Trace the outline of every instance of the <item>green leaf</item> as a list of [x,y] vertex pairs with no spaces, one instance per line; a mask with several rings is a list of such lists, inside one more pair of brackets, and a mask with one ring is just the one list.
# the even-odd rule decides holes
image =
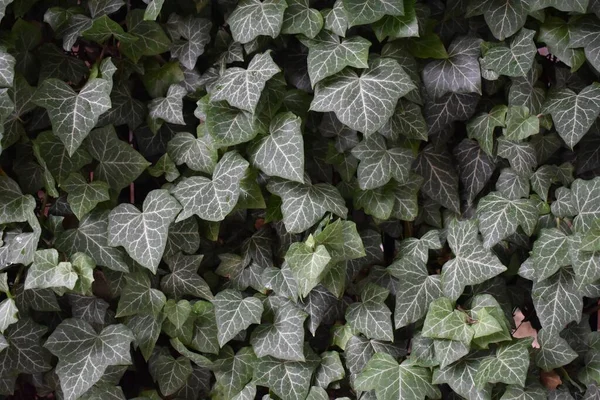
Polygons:
[[141,212],[134,206],[130,204],[121,204],[112,210],[109,215],[108,234],[108,241],[111,246],[123,246],[129,255],[141,265],[155,273],[164,251],[166,244],[169,225],[174,221],[181,208],[179,204],[166,190],[158,189],[149,193],[143,204],[143,211]]
[[336,0],[334,4],[332,9],[327,11],[323,13],[325,19],[324,24],[324,28],[330,31],[339,36],[345,37],[345,34],[348,28],[348,17],[345,11],[344,6],[342,0]]
[[493,174],[495,168],[495,164],[492,158],[487,155],[475,141],[468,139],[464,139],[454,148],[454,155],[458,163],[458,171],[460,179],[466,192],[467,201],[471,202],[484,188]]
[[185,255],[181,253],[177,253],[172,256],[165,258],[171,272],[163,277],[161,281],[161,288],[163,292],[176,298],[180,298],[187,295],[203,298],[209,300],[213,298],[210,288],[204,279],[196,273],[203,257],[202,255]]
[[556,273],[562,267],[570,266],[571,262],[569,251],[569,239],[564,233],[557,229],[542,229],[538,239],[534,243],[531,255],[531,260],[538,281],[543,281]]
[[575,180],[571,186],[571,191],[573,200],[573,204],[578,213],[573,222],[575,231],[580,232],[585,232],[591,228],[594,221],[600,218],[600,207],[596,201],[600,196],[600,179],[596,178],[590,180],[583,180],[579,179]]
[[382,127],[393,114],[398,99],[402,97],[415,88],[410,78],[402,68],[394,59],[380,58],[369,63],[369,68],[360,76],[348,68],[319,82],[315,88],[315,96],[311,104],[311,110],[323,112],[333,111],[341,122],[353,129],[360,131],[367,135],[374,133]]
[[448,58],[431,62],[427,64],[423,70],[423,81],[429,96],[436,98],[440,97],[449,92],[460,93],[470,93],[472,92],[481,93],[481,76],[478,59],[480,51],[480,39],[476,39],[471,37],[462,37],[453,41],[448,50]]
[[298,292],[301,297],[305,297],[322,279],[331,257],[325,246],[319,245],[315,247],[305,243],[295,243],[290,246],[285,256],[285,259],[290,269],[293,274],[298,286]]
[[507,106],[503,105],[494,106],[488,113],[482,113],[470,120],[467,124],[467,131],[469,138],[477,140],[481,148],[489,155],[493,155],[494,141],[494,131],[496,127],[501,127],[505,126],[505,119],[507,111]]
[[207,173],[211,173],[214,169],[218,160],[218,156],[214,141],[209,134],[196,138],[191,134],[186,132],[179,132],[169,142],[167,146],[168,153],[177,165],[186,164],[191,170]]
[[458,213],[460,210],[460,205],[458,191],[458,175],[454,169],[451,155],[446,151],[439,151],[431,144],[424,149],[420,153],[413,167],[415,171],[425,179],[422,189],[425,194],[429,197],[450,210]]
[[236,151],[230,151],[225,154],[217,164],[214,170],[212,180],[205,177],[195,176],[187,178],[179,182],[172,190],[174,197],[180,202],[183,207],[176,220],[178,222],[188,218],[195,214],[205,221],[221,221],[232,211],[238,200],[240,193],[240,183],[249,165]]
[[289,361],[281,360],[268,356],[258,359],[255,366],[253,378],[256,384],[269,387],[276,395],[282,398],[293,400],[302,400],[306,398],[310,389],[310,384],[312,376],[319,363],[319,357],[315,354],[310,349],[306,349],[305,354],[306,361]]
[[177,392],[185,383],[193,371],[190,361],[187,357],[181,357],[175,358],[169,354],[168,350],[164,348],[156,351],[149,361],[149,371],[153,378],[157,382],[161,392],[166,395],[171,395]]
[[323,16],[321,14],[318,10],[311,8],[308,0],[287,0],[288,6],[285,10],[281,32],[285,34],[303,34],[310,38],[314,38],[322,28],[324,24]]
[[95,208],[98,203],[109,200],[109,187],[107,183],[100,181],[94,181],[89,183],[79,174],[75,174],[71,173],[65,180],[62,185],[65,191],[69,194],[67,199],[72,210],[76,217],[80,220],[87,214]]
[[270,52],[267,52],[255,55],[246,69],[235,67],[227,69],[223,75],[216,81],[214,90],[211,96],[211,102],[225,100],[232,106],[249,112],[254,113],[266,83],[270,79],[280,71],[279,67],[275,63],[272,59]]
[[60,359],[56,369],[62,391],[66,399],[75,399],[84,393],[100,380],[109,366],[118,365],[131,365],[131,358],[129,352],[130,345],[134,338],[130,330],[122,324],[106,326],[99,334],[86,322],[76,319],[67,319],[62,322],[49,337],[44,346]]
[[46,131],[37,136],[34,140],[34,144],[37,148],[40,156],[45,162],[47,167],[60,185],[66,180],[71,173],[81,169],[84,165],[89,164],[92,160],[89,154],[81,147],[71,156],[69,156],[66,148],[60,139],[50,131]]
[[47,328],[34,322],[29,318],[22,318],[17,322],[8,327],[4,333],[4,337],[9,346],[0,353],[0,375],[6,377],[16,373],[22,373],[33,374],[48,371],[51,367],[47,353],[41,344],[42,337],[47,332]]
[[581,318],[581,312],[583,305],[582,298],[576,288],[575,278],[572,271],[562,267],[559,272],[549,278],[539,282],[534,282],[532,290],[532,295],[534,306],[543,329],[551,335],[559,334],[569,322],[574,321],[578,322]]
[[111,125],[106,127],[97,129],[91,132],[86,142],[86,148],[90,155],[99,162],[94,171],[95,177],[108,183],[111,188],[119,190],[128,185],[138,177],[150,164],[136,151],[129,145],[118,138],[114,129]]
[[557,131],[566,144],[571,148],[577,144],[590,128],[600,112],[600,84],[595,83],[584,88],[577,94],[571,90],[566,88],[553,90],[550,91],[544,104],[543,112],[551,115]]
[[270,123],[270,135],[264,138],[258,145],[251,155],[251,162],[258,168],[265,173],[271,176],[276,176],[293,181],[304,183],[304,143],[301,130],[301,119],[290,112],[277,114]]
[[109,57],[99,66],[103,78],[94,78],[88,81],[78,93],[65,83],[56,79],[47,79],[43,81],[36,93],[34,100],[35,104],[46,109],[49,114],[54,134],[58,136],[65,145],[69,156],[73,155],[97,123],[100,116],[111,108],[110,93],[112,89],[112,76],[116,69]]
[[355,330],[364,334],[367,338],[381,340],[393,341],[393,330],[391,320],[391,312],[384,302],[390,291],[369,282],[361,292],[361,302],[351,304],[346,311],[346,320]]
[[275,357],[279,359],[293,361],[305,361],[305,357],[303,351],[304,333],[303,324],[308,315],[291,302],[286,299],[270,296],[266,301],[266,309],[273,314],[273,323],[259,325],[254,331],[250,340],[255,353],[260,358],[267,356]]
[[144,13],[144,20],[156,20],[160,13],[164,2],[164,0],[150,0],[146,9]]
[[363,25],[372,23],[377,21],[385,15],[390,15],[399,16],[404,15],[404,5],[402,0],[373,0],[373,2],[367,6],[359,0],[342,0],[344,8],[348,17],[348,28],[358,25]]
[[507,344],[501,344],[496,351],[495,356],[488,357],[482,360],[475,377],[475,382],[478,388],[483,389],[487,383],[497,383],[499,382],[524,386],[529,366],[529,353],[528,349],[531,345],[531,339],[516,340]]
[[166,301],[166,297],[160,290],[151,288],[151,281],[147,274],[143,272],[136,272],[127,275],[125,278],[126,282],[120,297],[116,313],[117,317],[129,316],[139,314],[148,314],[157,315],[163,308]]
[[432,379],[432,384],[441,384],[445,383],[449,385],[452,390],[458,394],[468,399],[481,399],[490,398],[491,394],[491,389],[489,384],[481,389],[476,389],[475,378],[477,373],[484,358],[482,354],[475,353],[452,365],[442,368],[439,367],[434,369]]
[[190,303],[186,300],[182,300],[176,301],[170,298],[164,306],[164,312],[170,322],[178,329],[180,329],[190,316],[192,309]]
[[556,17],[549,17],[540,28],[538,36],[538,40],[546,43],[550,52],[555,55],[575,71],[585,62],[585,55],[583,49],[574,49],[570,48],[571,36],[571,31],[574,26]]
[[319,37],[314,43],[310,43],[307,64],[308,62],[308,72],[311,83],[313,87],[320,81],[341,71],[346,67],[350,66],[357,68],[368,68],[368,51],[371,43],[363,37],[353,37],[341,39],[335,35],[323,33]]
[[523,0],[493,0],[482,4],[481,8],[483,12],[485,20],[493,35],[499,40],[504,40],[517,32],[525,23],[527,17],[529,6],[528,2]]
[[481,62],[481,68],[492,71],[499,75],[504,75],[512,77],[525,77],[532,66],[534,58],[537,51],[533,38],[536,32],[526,29],[522,29],[519,33],[513,37],[509,48],[501,45],[494,45],[484,52]]
[[217,294],[212,301],[215,307],[215,313],[217,324],[219,345],[222,347],[236,336],[240,332],[253,324],[259,324],[261,320],[261,316],[263,312],[263,304],[258,298],[252,297],[243,298],[241,292],[230,289],[225,289]]
[[0,175],[0,224],[6,224],[16,222],[24,222],[28,220],[35,207],[35,201],[31,195],[23,195],[19,185],[9,177],[4,175]]
[[139,61],[142,56],[151,56],[160,54],[169,50],[171,42],[161,27],[157,22],[153,21],[144,20],[144,11],[140,9],[135,9],[128,13],[126,21],[128,33],[137,38],[137,40],[127,41],[120,42],[120,48],[123,53],[135,63]]
[[148,106],[149,113],[149,117],[155,120],[161,120],[169,123],[182,125],[186,124],[183,118],[183,98],[187,94],[187,90],[183,87],[179,85],[171,85],[168,90],[166,97],[157,98],[151,101]]
[[431,302],[436,299],[442,296],[441,280],[439,275],[429,275],[424,261],[412,256],[403,256],[388,267],[389,273],[399,279],[399,284],[396,293],[396,308],[394,315],[396,329],[403,327],[424,317]]
[[422,333],[423,337],[427,337],[435,339],[446,339],[463,342],[468,345],[473,337],[474,331],[467,323],[467,317],[466,313],[454,309],[454,304],[449,298],[441,297],[433,300],[429,306],[429,310],[424,321]]
[[536,353],[535,358],[536,365],[548,372],[549,371],[561,367],[568,364],[577,358],[577,354],[568,344],[566,340],[558,336],[549,335],[543,328],[542,330],[538,332],[538,341],[540,344],[540,350]]
[[[405,0],[403,3],[404,7],[404,11],[403,15],[386,15],[378,21],[373,24],[373,28],[378,39],[381,43],[387,37],[394,39],[409,37],[419,37],[419,22],[415,5],[415,0]],[[423,10],[423,8],[419,8],[419,12]]]
[[380,128],[379,133],[385,137],[392,140],[396,140],[401,137],[405,137],[409,139],[427,140],[427,125],[423,116],[421,109],[418,105],[401,98],[397,104],[395,112],[389,120]]
[[109,211],[93,212],[83,217],[79,224],[78,228],[70,229],[60,233],[57,238],[55,244],[58,249],[70,255],[80,252],[88,254],[94,261],[98,265],[107,267],[115,271],[128,272],[129,270],[126,260],[127,256],[122,249],[109,246],[107,237],[108,227],[108,219]]
[[529,110],[523,106],[510,106],[506,116],[506,126],[504,129],[504,135],[508,140],[520,141],[528,137],[539,133],[539,120],[537,116],[529,114]]
[[284,12],[288,6],[285,0],[241,0],[226,21],[231,28],[232,35],[234,40],[243,44],[249,43],[260,36],[269,36],[273,38],[277,37],[280,33],[283,24],[284,16]]
[[54,249],[38,250],[35,254],[33,264],[29,269],[25,283],[25,289],[37,289],[54,288],[58,289],[65,288],[72,290],[75,286],[78,279],[78,274],[74,271],[71,262],[59,262],[59,253]]
[[464,290],[465,286],[481,283],[505,271],[506,267],[498,260],[498,258],[485,248],[478,238],[477,222],[474,220],[460,221],[454,220],[448,225],[447,237],[448,243],[453,252],[455,257],[444,264],[441,275],[442,285],[444,295],[454,300],[458,298]]
[[435,398],[439,395],[439,390],[431,384],[431,373],[428,369],[417,366],[408,360],[398,364],[391,355],[383,353],[376,353],[369,361],[364,370],[360,373],[355,381],[354,386],[359,390],[375,390],[377,395],[377,399],[382,400],[404,399],[411,400],[424,400],[426,397]]
[[489,249],[516,232],[519,225],[527,235],[532,235],[535,229],[538,218],[538,211],[536,202],[531,199],[519,199],[511,200],[504,197],[498,192],[492,192],[479,201],[477,209],[477,216],[479,220],[479,227],[484,239],[483,244],[485,248]]
[[338,351],[328,351],[321,354],[321,363],[318,368],[315,375],[315,385],[325,389],[328,387],[330,383],[338,381],[345,377],[345,370],[339,355]]
[[410,150],[399,147],[388,149],[386,145],[385,139],[378,135],[367,138],[352,149],[352,154],[360,161],[357,175],[360,189],[364,190],[373,189],[385,185],[393,178],[400,183],[405,183],[409,178],[411,165],[415,157]]
[[498,156],[508,159],[511,167],[516,173],[522,176],[529,177],[532,173],[533,169],[537,166],[536,152],[533,146],[530,142],[525,142],[519,143],[502,138],[498,138]]
[[[18,310],[14,300],[11,298],[5,298],[0,304],[0,332],[4,333],[8,327],[19,321],[19,319],[17,316],[19,310]],[[8,347],[8,343],[5,341],[0,347],[4,348]]]
[[227,399],[232,398],[243,390],[247,383],[251,381],[257,358],[251,347],[243,347],[236,353],[227,345],[219,354],[218,358],[215,361],[213,367],[216,379],[216,386],[215,390],[218,394]]
[[335,187],[331,185],[322,183],[315,184],[290,182],[275,178],[268,183],[267,188],[270,192],[282,198],[281,210],[283,215],[283,220],[287,231],[291,233],[299,233],[304,231],[312,226],[320,220],[326,212],[331,212],[341,217],[345,217],[348,211],[344,204],[345,202]]

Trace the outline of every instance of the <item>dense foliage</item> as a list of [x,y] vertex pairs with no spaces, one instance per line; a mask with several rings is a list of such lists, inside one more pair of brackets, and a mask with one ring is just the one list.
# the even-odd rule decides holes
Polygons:
[[596,332],[600,277],[600,106],[600,0],[170,0],[0,0],[0,296],[0,393],[22,399],[163,399],[399,400],[446,399],[557,400],[600,399],[600,333]]

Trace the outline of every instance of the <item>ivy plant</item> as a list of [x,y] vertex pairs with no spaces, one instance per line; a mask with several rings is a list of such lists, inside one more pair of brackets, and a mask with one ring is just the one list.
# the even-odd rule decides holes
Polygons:
[[0,395],[10,399],[359,400],[595,400],[600,399],[600,344],[598,313],[600,283],[600,0],[0,0]]

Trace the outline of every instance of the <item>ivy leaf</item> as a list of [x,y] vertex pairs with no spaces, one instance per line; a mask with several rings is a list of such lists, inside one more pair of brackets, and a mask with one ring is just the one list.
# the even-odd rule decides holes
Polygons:
[[364,334],[367,338],[372,339],[393,341],[393,331],[391,321],[391,312],[384,302],[390,292],[388,290],[369,282],[361,292],[361,302],[351,304],[346,313],[346,321],[356,330]]
[[215,88],[211,95],[211,101],[220,101],[225,100],[232,106],[249,112],[254,113],[266,83],[270,79],[277,74],[280,70],[276,63],[272,60],[270,52],[255,55],[246,70],[236,67],[227,69],[223,75],[219,78],[215,84]]
[[458,163],[458,170],[461,182],[467,193],[466,197],[469,202],[473,201],[477,195],[481,192],[491,177],[495,168],[495,164],[492,158],[487,155],[475,141],[468,139],[464,139],[454,148],[454,155]]
[[129,272],[125,253],[122,249],[109,246],[107,237],[108,227],[108,219],[109,211],[93,212],[83,217],[79,224],[78,228],[66,230],[58,236],[55,244],[58,249],[71,255],[80,252],[87,254],[92,257],[96,265],[105,266],[115,271],[125,272]]
[[0,224],[6,224],[16,222],[26,222],[36,206],[35,201],[31,195],[23,195],[19,186],[14,180],[3,174],[0,178]]
[[149,193],[143,204],[143,212],[139,211],[136,207],[130,204],[121,204],[112,210],[109,215],[108,238],[109,246],[123,246],[129,255],[141,265],[155,273],[164,251],[166,244],[169,226],[181,209],[179,204],[166,190],[160,189]]
[[252,324],[259,324],[263,310],[263,304],[259,299],[252,297],[243,298],[241,292],[230,289],[225,289],[217,294],[213,300],[218,331],[218,337],[219,345],[222,347],[231,340],[241,331],[248,328]]
[[531,345],[531,339],[516,340],[507,344],[501,344],[496,351],[495,357],[493,356],[485,359],[481,361],[479,368],[475,377],[475,382],[478,388],[482,388],[488,383],[495,383],[499,382],[524,386],[530,361],[528,349]]
[[58,136],[65,145],[69,155],[72,156],[97,123],[100,116],[111,108],[110,93],[112,89],[112,76],[116,69],[109,57],[100,66],[102,77],[89,80],[83,88],[77,93],[67,84],[57,79],[47,79],[42,82],[36,93],[34,100],[35,104],[48,110],[52,124],[54,134]]
[[491,46],[486,52],[485,50],[481,62],[482,69],[490,70],[497,74],[513,77],[524,77],[531,68],[537,49],[533,40],[536,31],[526,29],[522,29],[519,33],[512,38],[510,48],[503,46]]
[[172,26],[179,37],[172,45],[172,55],[178,59],[184,67],[190,70],[194,70],[198,57],[204,53],[204,47],[211,41],[210,32],[212,25],[211,21],[201,18],[194,18],[193,16],[181,17],[176,14],[171,14],[167,23],[170,27]]
[[491,396],[491,390],[490,385],[486,385],[483,389],[475,389],[475,378],[480,366],[481,362],[484,358],[481,354],[475,353],[452,365],[442,368],[435,368],[433,372],[432,381],[433,384],[440,384],[445,383],[449,385],[453,391],[462,396],[469,399],[485,399]]
[[41,346],[41,340],[48,329],[44,326],[36,324],[31,318],[22,318],[17,322],[9,326],[3,334],[5,339],[8,344],[7,348],[0,352],[0,375],[6,377],[16,373],[21,373],[34,374],[47,371],[51,368],[45,349]]
[[125,2],[121,0],[90,0],[88,3],[88,7],[90,11],[92,18],[99,17],[103,15],[109,15],[114,13],[120,9],[121,7],[125,5]]
[[59,262],[59,257],[58,252],[54,249],[40,250],[36,251],[33,264],[28,271],[27,277],[25,281],[25,290],[29,289],[62,288],[73,289],[78,279],[78,274],[74,271],[70,262]]
[[345,371],[338,352],[336,351],[328,351],[321,354],[321,363],[318,368],[315,375],[315,385],[325,389],[329,386],[330,383],[341,380],[345,377]]
[[352,149],[352,154],[360,161],[358,171],[358,182],[360,189],[364,190],[373,189],[385,185],[393,178],[400,183],[405,183],[409,177],[411,165],[414,159],[412,152],[410,150],[399,147],[388,149],[384,138],[378,135],[374,135],[364,140]]
[[554,336],[547,334],[545,330],[543,329],[538,332],[538,341],[540,344],[540,349],[535,356],[536,365],[548,372],[549,371],[561,367],[568,364],[577,358],[577,353],[568,345],[567,341],[559,336]]
[[121,51],[136,64],[142,56],[152,56],[161,54],[169,50],[171,42],[160,25],[157,22],[144,19],[145,10],[135,9],[127,14],[126,23],[128,29],[128,33],[137,38],[137,40],[123,41],[120,44]]
[[372,23],[377,21],[385,15],[390,15],[399,16],[404,15],[404,5],[402,1],[384,0],[375,0],[366,8],[364,4],[357,0],[342,0],[344,8],[348,17],[348,27],[350,28],[357,25],[363,25]]
[[481,149],[485,151],[489,156],[493,156],[494,140],[494,131],[496,127],[501,127],[505,125],[505,119],[508,107],[504,105],[497,105],[491,109],[488,113],[482,113],[470,120],[467,124],[467,131],[469,138],[477,140]]
[[[423,8],[415,5],[416,1],[412,0],[408,0],[404,2],[404,11],[403,15],[386,15],[375,23],[373,24],[373,28],[378,39],[381,43],[387,37],[394,39],[409,37],[419,37],[419,18],[422,14]],[[416,16],[418,12],[420,16]]]
[[551,115],[558,133],[568,146],[572,148],[577,144],[590,128],[600,112],[600,84],[595,83],[586,87],[577,94],[571,90],[566,88],[561,89],[551,90],[548,95],[544,104],[543,112]]
[[309,46],[308,61],[308,72],[311,83],[313,87],[320,81],[341,71],[346,67],[350,66],[357,68],[368,68],[368,51],[371,43],[363,37],[352,37],[341,40],[338,36],[332,35],[322,34],[323,38],[317,41]]
[[595,200],[600,198],[600,178],[593,178],[595,179],[585,181],[580,179],[575,180],[571,186],[571,190],[573,202],[578,215],[575,218],[573,222],[575,231],[580,232],[587,232],[593,225],[594,221],[600,218],[600,208]]
[[219,354],[218,358],[215,361],[213,367],[216,379],[216,384],[218,393],[223,395],[224,398],[232,398],[243,390],[246,384],[251,381],[257,358],[251,347],[243,347],[236,353],[227,345]]
[[330,31],[339,36],[345,37],[345,34],[348,28],[348,18],[344,8],[342,0],[336,0],[334,4],[332,9],[327,11],[323,10],[322,12],[325,19],[324,24],[324,28]]
[[380,128],[379,133],[388,139],[395,140],[402,136],[410,139],[427,140],[427,125],[423,116],[421,108],[418,105],[401,98],[397,105],[394,113],[387,123]]
[[[0,332],[4,332],[8,327],[19,321],[19,319],[17,316],[18,310],[14,300],[11,298],[5,298],[0,304]],[[5,348],[9,346],[5,339],[4,342],[0,347],[3,349],[0,352]]]
[[149,0],[148,5],[144,13],[144,20],[148,20],[152,21],[156,19],[160,13],[164,2],[164,0]]
[[359,77],[355,72],[348,68],[319,82],[315,88],[315,96],[311,104],[311,110],[323,112],[333,111],[341,122],[353,129],[360,131],[368,135],[377,131],[386,123],[393,114],[398,99],[402,97],[415,88],[410,78],[398,63],[394,59],[380,58],[369,63],[369,68]]
[[532,293],[533,302],[543,329],[551,335],[559,334],[569,322],[574,321],[578,322],[581,318],[581,312],[583,304],[581,295],[577,292],[574,274],[571,270],[562,267],[559,272],[549,278],[539,282],[534,282]]
[[492,192],[479,201],[477,209],[477,216],[479,220],[479,228],[484,238],[483,244],[485,248],[489,249],[512,234],[516,233],[518,226],[521,226],[527,235],[532,235],[536,226],[538,218],[538,209],[535,201],[531,199],[521,199],[511,200],[504,197],[498,192]]
[[85,215],[95,208],[98,203],[109,200],[109,187],[107,183],[100,181],[94,181],[89,183],[79,174],[75,174],[71,173],[65,180],[62,186],[67,193],[69,193],[67,199],[72,210],[76,217],[81,220]]
[[210,288],[204,279],[200,277],[197,273],[198,268],[203,258],[203,255],[185,255],[180,252],[166,258],[167,263],[171,272],[162,278],[161,283],[161,288],[163,292],[178,299],[186,295],[203,298],[209,300],[213,298]]
[[502,138],[498,139],[498,156],[508,159],[512,169],[520,175],[528,177],[532,174],[533,169],[537,166],[536,152],[532,144],[528,142],[519,143]]
[[448,58],[440,60],[433,61],[427,64],[423,70],[423,81],[427,91],[430,96],[435,98],[440,97],[449,92],[460,93],[468,93],[472,92],[481,93],[481,74],[478,60],[480,43],[480,39],[469,37],[461,37],[454,40],[448,49]]
[[431,373],[428,369],[415,365],[409,360],[403,362],[399,365],[391,355],[383,353],[376,353],[369,361],[364,369],[358,376],[354,384],[358,390],[375,390],[378,399],[383,400],[403,399],[412,400],[422,400],[426,397],[434,398],[439,396],[439,390],[431,384]]
[[557,229],[542,229],[538,239],[534,243],[531,255],[531,260],[538,281],[542,281],[553,275],[562,267],[570,265],[571,261],[569,251],[569,239],[564,233]]
[[521,0],[493,0],[482,5],[482,9],[485,20],[493,35],[499,40],[504,40],[517,32],[525,23],[528,12],[529,6],[528,2]]
[[207,173],[211,173],[214,169],[218,160],[217,150],[214,142],[210,136],[206,134],[196,139],[192,134],[185,132],[179,132],[169,142],[167,146],[168,153],[177,165],[186,164],[191,170]]
[[163,308],[166,302],[166,296],[160,290],[151,288],[151,281],[145,272],[136,272],[125,276],[126,284],[121,294],[116,313],[117,317],[129,316],[139,314],[148,314],[157,315]]
[[207,221],[221,221],[232,211],[238,200],[240,193],[240,183],[249,165],[236,151],[230,151],[225,154],[217,164],[214,170],[212,180],[199,176],[189,177],[179,182],[172,190],[174,196],[184,208],[175,221],[178,222],[188,218],[194,214]]
[[[250,113],[232,107],[225,101],[219,102],[207,102],[206,107],[206,115],[205,115],[207,130],[211,135],[217,144],[223,147],[248,142],[257,135],[258,131],[255,119]],[[199,105],[204,101],[200,100]]]
[[341,217],[345,217],[348,211],[344,204],[344,200],[339,193],[336,188],[331,185],[322,183],[314,184],[307,183],[303,184],[299,183],[281,180],[276,178],[271,180],[267,185],[267,189],[272,193],[282,198],[281,210],[283,215],[283,220],[287,231],[291,233],[300,233],[308,229],[320,220],[327,211],[331,212]]
[[453,220],[449,225],[447,233],[447,239],[450,247],[455,255],[455,258],[445,263],[442,269],[441,279],[444,294],[451,299],[457,299],[463,292],[465,286],[481,283],[505,271],[506,267],[488,250],[486,250],[478,238],[477,222],[473,220],[461,221]]
[[529,114],[529,110],[523,106],[510,106],[506,116],[506,127],[504,130],[504,136],[510,140],[519,141],[536,134],[539,133],[539,120],[537,116]]
[[331,258],[325,246],[321,245],[315,246],[308,243],[295,243],[290,246],[285,256],[285,259],[290,269],[293,274],[298,286],[298,293],[303,297],[307,296],[310,291],[321,281]]
[[293,361],[305,361],[305,357],[303,353],[304,331],[303,327],[304,321],[308,315],[289,301],[283,298],[275,297],[269,297],[266,301],[266,308],[273,313],[273,323],[259,325],[254,331],[250,340],[255,353],[260,358],[267,356],[275,357],[279,359]]
[[302,400],[306,398],[310,389],[310,384],[313,373],[319,363],[319,357],[309,349],[305,353],[305,361],[289,361],[281,360],[268,356],[260,358],[255,365],[253,380],[258,385],[263,385],[268,387],[279,397],[292,400]]
[[150,117],[156,120],[162,120],[169,123],[182,125],[186,124],[183,118],[183,98],[187,94],[187,90],[183,86],[177,85],[171,85],[168,90],[166,97],[157,98],[151,101],[148,106]]
[[282,33],[287,34],[303,34],[309,38],[314,38],[321,30],[324,24],[323,16],[321,14],[318,10],[311,8],[308,0],[288,0],[288,6],[285,10],[282,26]]
[[111,188],[119,190],[128,185],[138,177],[150,164],[136,151],[129,145],[118,138],[114,129],[111,125],[107,127],[96,129],[90,134],[86,142],[86,148],[90,155],[99,162],[94,171],[95,177],[108,183]]
[[276,176],[293,181],[304,183],[304,143],[301,130],[301,119],[290,112],[277,114],[271,122],[270,127],[270,135],[263,139],[251,156],[251,162],[262,171],[271,176]]
[[150,373],[159,386],[161,393],[168,395],[176,393],[185,383],[193,371],[190,361],[187,357],[181,357],[175,358],[169,354],[168,350],[164,348],[154,352],[156,353],[149,359],[149,369]]
[[458,175],[454,169],[451,155],[446,151],[439,152],[431,143],[420,153],[414,165],[414,171],[426,179],[422,188],[423,192],[429,197],[450,210],[459,213],[460,209],[460,203],[458,193]]
[[60,359],[56,371],[60,380],[61,388],[66,399],[75,399],[84,393],[100,380],[109,366],[118,365],[131,365],[131,358],[129,352],[130,345],[134,338],[130,330],[122,324],[106,326],[99,334],[86,322],[76,319],[67,319],[62,322],[49,337],[44,346]]
[[34,146],[36,146],[41,157],[45,162],[52,175],[59,184],[63,183],[71,173],[81,169],[84,165],[89,164],[92,160],[89,154],[81,147],[71,156],[69,156],[66,148],[60,139],[50,131],[46,131],[37,136],[34,140]]
[[463,342],[468,345],[473,337],[474,331],[467,323],[467,315],[463,312],[454,309],[454,304],[449,298],[441,297],[432,301],[429,307],[423,326],[422,336],[437,339],[446,339]]
[[396,308],[394,314],[396,330],[397,329],[417,321],[425,316],[430,303],[434,300],[442,296],[441,280],[439,275],[428,275],[425,262],[414,256],[403,256],[388,267],[389,273],[399,279],[399,284],[396,296]]
[[249,43],[260,36],[269,36],[273,38],[277,37],[281,30],[287,4],[285,0],[242,0],[236,7],[227,20],[227,22],[231,28],[232,35],[234,40],[243,44]]

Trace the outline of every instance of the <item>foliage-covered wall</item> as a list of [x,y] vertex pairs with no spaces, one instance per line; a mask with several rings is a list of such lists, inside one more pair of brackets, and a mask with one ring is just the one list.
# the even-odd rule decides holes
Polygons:
[[600,87],[600,0],[239,0],[0,0],[0,167],[0,393],[19,399],[163,399],[399,400],[446,399],[557,400],[600,399],[600,335],[594,330],[600,294]]

